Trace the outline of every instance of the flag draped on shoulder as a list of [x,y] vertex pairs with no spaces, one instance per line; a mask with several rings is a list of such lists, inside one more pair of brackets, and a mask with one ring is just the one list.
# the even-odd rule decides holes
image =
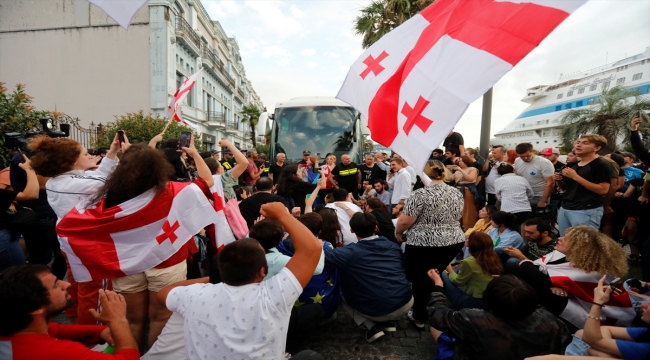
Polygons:
[[123,29],[128,29],[130,23],[140,9],[147,4],[148,0],[87,0],[91,3],[101,8],[105,13],[119,24]]
[[225,205],[227,200],[225,196],[221,179],[221,175],[213,175],[214,185],[210,188],[213,198],[213,204],[216,215],[216,220],[213,227],[212,225],[209,229],[210,237],[213,242],[212,245],[215,251],[219,251],[226,245],[237,240],[235,237],[227,220],[225,212]]
[[483,94],[532,50],[554,29],[587,0],[438,0],[383,37],[369,48],[353,63],[337,97],[353,106],[367,117],[372,139],[394,150],[421,170],[431,152],[448,135],[470,104]]
[[[562,259],[566,256],[558,251],[554,251],[533,262],[541,267],[540,270],[546,272],[550,278],[553,286],[566,290],[570,295],[566,307],[560,316],[580,329],[584,328],[586,320],[592,306],[594,289],[603,275],[594,272],[588,273],[574,267],[568,262],[557,264],[548,264],[551,262]],[[602,309],[603,324],[613,326],[630,326],[636,315],[628,294],[620,284],[621,294],[612,293],[609,301]]]
[[151,269],[171,257],[204,227],[214,223],[217,219],[214,208],[197,184],[169,182],[165,191],[158,195],[151,190],[116,206],[105,208],[105,199],[94,207],[86,207],[83,203],[74,208],[58,223],[57,227],[62,249],[66,255],[75,279],[79,282],[120,277],[134,274]]
[[182,118],[180,111],[178,111],[184,100],[188,95],[192,88],[198,80],[202,72],[202,67],[199,70],[188,78],[184,80],[180,87],[176,91],[173,96],[167,109],[167,119],[173,119],[177,122],[191,127],[192,125]]

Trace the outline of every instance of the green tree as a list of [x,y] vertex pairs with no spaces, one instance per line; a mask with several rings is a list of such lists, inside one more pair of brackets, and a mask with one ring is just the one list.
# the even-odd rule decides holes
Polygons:
[[251,130],[251,136],[250,138],[254,147],[256,147],[256,130],[255,128],[259,122],[259,118],[261,114],[260,110],[254,105],[245,105],[240,112],[242,116],[241,122],[248,124]]
[[[115,122],[110,122],[105,126],[98,130],[97,135],[93,142],[93,148],[109,147],[114,137],[117,130],[124,130],[128,138],[130,143],[148,143],[152,138],[161,133],[166,124],[167,120],[158,116],[154,117],[150,114],[145,115],[142,110],[137,113],[127,113],[126,115],[116,116]],[[172,121],[165,132],[164,139],[179,139],[181,131],[192,131],[194,134],[194,142],[197,149],[202,149],[201,139],[198,133],[192,129],[176,122]]]
[[[562,138],[565,149],[572,145],[579,134],[595,133],[607,138],[608,145],[604,150],[611,152],[616,149],[618,142],[624,145],[629,144],[629,125],[636,112],[642,110],[650,110],[650,99],[639,97],[639,90],[632,90],[619,86],[603,90],[600,96],[595,99],[591,105],[583,108],[570,110],[559,119],[562,126]],[[649,126],[648,118],[644,115],[644,123]]]
[[368,48],[386,34],[431,4],[434,0],[373,0],[368,6],[360,10],[360,15],[354,20],[354,27],[356,34],[363,36],[362,45],[363,48]]
[[31,105],[32,97],[25,93],[23,84],[17,84],[13,92],[9,93],[4,83],[0,82],[0,161],[2,168],[7,167],[11,159],[11,154],[13,150],[5,147],[5,133],[18,132],[24,137],[28,131],[38,131],[43,130],[38,118],[51,116],[49,111],[38,111]]

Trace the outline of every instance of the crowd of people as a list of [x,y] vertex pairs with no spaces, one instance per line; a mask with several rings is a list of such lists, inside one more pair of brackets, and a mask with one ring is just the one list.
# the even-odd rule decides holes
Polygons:
[[[255,150],[242,151],[226,140],[219,141],[222,151],[198,152],[191,140],[189,147],[180,147],[178,139],[164,140],[162,133],[146,144],[132,144],[116,135],[110,147],[94,155],[73,139],[41,136],[31,139],[27,154],[17,153],[9,170],[10,180],[1,191],[4,209],[0,232],[0,356],[12,359],[108,358],[129,359],[321,359],[323,355],[310,350],[288,355],[285,343],[335,320],[341,307],[360,328],[369,344],[397,330],[397,320],[406,316],[415,328],[429,331],[439,347],[436,359],[547,359],[597,356],[630,359],[650,359],[650,214],[648,200],[650,154],[638,136],[639,116],[632,119],[630,138],[635,152],[603,153],[608,141],[596,134],[581,134],[564,163],[557,148],[536,149],[527,142],[510,149],[495,145],[484,161],[475,149],[465,147],[462,135],[452,131],[420,172],[396,153],[365,154],[362,165],[353,162],[352,154],[315,156],[307,149],[297,164],[286,163],[286,154],[277,154],[272,163]],[[168,256],[144,271],[103,279],[73,271],[80,257],[115,257],[98,247],[90,255],[77,253],[62,239],[77,231],[82,240],[92,245],[94,223],[78,223],[83,229],[57,228],[57,222],[80,209],[97,209],[116,218],[142,198],[170,201],[182,186],[193,186],[201,201],[186,202],[187,211],[200,211],[206,200],[216,209],[217,218]],[[628,278],[628,262],[642,262],[642,279]],[[61,325],[51,320],[63,311],[73,324]],[[162,243],[159,235],[142,230],[137,234]],[[108,344],[103,352],[90,346]]]

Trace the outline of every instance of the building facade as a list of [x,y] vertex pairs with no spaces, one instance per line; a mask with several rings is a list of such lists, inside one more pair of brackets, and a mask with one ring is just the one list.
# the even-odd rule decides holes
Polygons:
[[[245,105],[255,105],[261,110],[264,106],[246,75],[236,39],[227,35],[219,22],[211,19],[199,0],[152,0],[136,14],[127,31],[120,27],[101,10],[85,0],[5,0],[0,3],[0,81],[10,88],[19,83],[25,84],[27,93],[33,96],[36,108],[44,110],[57,110],[78,118],[86,125],[111,122],[115,116],[141,110],[165,117],[167,105],[175,91],[186,78],[202,68],[201,81],[196,83],[181,109],[183,118],[194,125],[208,149],[216,148],[219,139],[228,139],[241,149],[252,146],[249,125],[241,122],[242,117],[240,113]],[[264,133],[257,140],[263,142]]]

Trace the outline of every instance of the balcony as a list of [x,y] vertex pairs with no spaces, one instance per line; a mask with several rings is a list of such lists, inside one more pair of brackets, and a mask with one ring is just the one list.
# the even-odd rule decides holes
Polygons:
[[242,87],[238,87],[237,90],[237,92],[242,100],[246,100],[245,92],[240,88]]
[[227,126],[226,125],[223,112],[211,111],[207,111],[206,113],[206,117],[208,122],[208,126],[210,126],[218,128],[224,128]]
[[235,86],[235,80],[231,75],[226,72],[228,71],[223,71],[223,74],[226,79],[230,84],[233,89]]
[[178,39],[186,44],[190,50],[194,52],[196,56],[201,56],[201,42],[200,38],[196,33],[191,27],[189,23],[181,16],[175,15],[175,30],[177,39]]
[[214,66],[215,67],[219,69],[223,69],[223,63],[216,54],[214,49],[204,44],[202,47],[201,52],[201,56],[203,60],[204,63],[208,65],[208,67]]
[[245,130],[244,132],[243,130],[243,135],[242,135],[244,139],[249,140],[251,139],[251,130]]
[[238,125],[236,122],[232,121],[228,121],[226,122],[226,126],[225,128],[227,132],[235,134],[239,131],[238,129]]

